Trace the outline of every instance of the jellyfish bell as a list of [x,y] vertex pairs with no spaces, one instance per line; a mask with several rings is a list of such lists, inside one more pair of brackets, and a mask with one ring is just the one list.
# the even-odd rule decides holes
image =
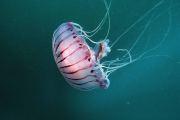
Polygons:
[[53,35],[53,43],[52,45],[54,58],[57,65],[60,71],[66,80],[71,86],[80,90],[90,90],[96,88],[100,88],[107,89],[109,86],[110,82],[100,62],[102,58],[106,56],[109,51],[110,53],[110,49],[108,45],[109,40],[108,39],[100,41],[101,42],[96,43],[96,46],[93,50],[86,42],[87,38],[84,33],[84,32],[79,24],[77,27],[77,23],[71,22],[68,22],[61,24],[55,31]]

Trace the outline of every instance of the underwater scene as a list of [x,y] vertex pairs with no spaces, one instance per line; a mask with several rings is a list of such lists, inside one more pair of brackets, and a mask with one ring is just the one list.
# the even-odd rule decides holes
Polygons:
[[180,33],[180,0],[145,0],[141,1],[127,0],[25,0],[0,0],[0,25],[1,29],[0,36],[1,59],[0,86],[0,120],[97,120],[180,120]]

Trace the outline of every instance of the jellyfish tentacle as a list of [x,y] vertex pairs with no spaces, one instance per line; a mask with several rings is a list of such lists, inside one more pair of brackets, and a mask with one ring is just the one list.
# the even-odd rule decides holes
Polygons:
[[[171,11],[169,8],[168,14],[169,18],[168,16],[168,26],[166,32],[165,31],[164,36],[159,44],[152,48],[144,52],[140,55],[139,55],[133,59],[132,60],[132,55],[130,54],[131,50],[133,49],[133,46],[131,47],[132,49],[127,50],[128,49],[119,49],[120,51],[124,51],[128,52],[120,59],[118,59],[107,61],[106,61],[101,64],[103,68],[106,68],[106,71],[105,71],[108,77],[111,73],[112,73],[120,68],[124,67],[128,65],[137,61],[147,59],[153,57],[166,57],[171,59],[173,58],[167,55],[154,55],[144,56],[148,53],[154,50],[155,50],[161,46],[162,44],[167,38],[170,31],[170,29],[172,25],[171,26],[172,22],[172,18]],[[156,17],[154,18],[156,19],[150,20],[148,24],[147,23],[145,28],[149,26],[150,22],[151,22],[158,18],[158,16]],[[124,62],[123,60],[128,60]],[[178,63],[177,61],[176,63]]]
[[[87,35],[90,37],[94,36],[102,27],[104,24],[106,20],[109,15],[109,11],[111,6],[111,0],[108,7],[106,0],[103,0],[106,8],[106,12],[103,18],[97,27],[91,31],[86,31],[85,30],[86,34],[90,34],[91,35]],[[109,18],[108,17],[108,19],[109,19]],[[93,34],[91,34],[91,33],[92,33]]]
[[130,51],[131,50],[123,49],[117,49],[120,51],[125,51],[126,53],[129,57],[129,61],[131,62],[132,61],[132,57]]
[[152,22],[153,22],[152,19],[154,16],[152,15],[148,22],[147,22],[145,26],[137,38],[133,44],[130,48],[130,49],[126,51],[128,51],[124,56],[123,54],[122,58],[128,55],[130,55],[130,53],[132,50],[136,45],[142,37],[146,31],[149,27]]
[[147,16],[155,9],[159,6],[165,1],[163,0],[159,1],[157,4],[153,5],[155,6],[150,9],[142,16],[138,19],[132,24],[121,34],[117,37],[113,43],[112,42],[111,49],[125,34],[127,33],[136,25],[140,22]]
[[108,29],[105,37],[104,40],[106,40],[109,35],[110,30],[111,26],[110,27],[111,23],[109,11],[110,5],[111,7],[111,2],[110,0],[109,9],[108,7],[107,2],[104,0],[105,5],[106,7],[108,19]]
[[[87,31],[83,30],[83,29],[79,24],[72,22],[70,23],[75,26],[77,31],[81,33],[80,34],[79,36],[83,37],[90,41],[91,43],[98,44],[103,43],[101,42],[106,41],[109,34],[110,28],[110,17],[109,12],[111,5],[111,0],[109,4],[109,6],[106,1],[107,0],[103,0],[106,8],[106,13],[99,25],[93,30],[91,31]],[[90,38],[96,34],[101,28],[107,18],[108,18],[108,29],[105,37],[104,40],[98,41],[97,42],[91,39]]]
[[167,38],[171,28],[172,24],[172,17],[171,8],[168,12],[169,17],[168,18],[168,27],[164,35],[164,36],[160,42],[161,43],[159,43],[154,47],[146,51],[140,55],[139,56],[138,58],[141,58],[148,53],[159,48],[162,44]]

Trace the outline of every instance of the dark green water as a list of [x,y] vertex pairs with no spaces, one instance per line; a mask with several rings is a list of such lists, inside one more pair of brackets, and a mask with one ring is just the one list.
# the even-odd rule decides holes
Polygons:
[[[121,54],[115,50],[119,48],[125,48],[129,49],[136,40],[149,20],[156,18],[149,26],[141,37],[132,51],[132,55],[138,55],[155,46],[165,38],[164,42],[153,51],[149,52],[146,56],[157,55],[165,55],[171,57],[151,57],[136,62],[120,69],[112,74],[109,78],[111,82],[109,89],[105,90],[98,89],[90,92],[82,92],[74,89],[67,84],[59,72],[53,58],[51,45],[51,41],[53,32],[62,22],[71,21],[77,22],[87,30],[93,29],[99,23],[106,11],[101,0],[11,0],[0,0],[0,45],[1,50],[0,95],[0,120],[81,120],[148,120],[180,120],[180,64],[176,62],[180,61],[180,6],[180,0],[166,1],[150,13],[123,36],[112,49],[112,51],[106,60],[114,59]],[[126,0],[112,0],[112,5],[110,10],[111,22],[111,30],[109,36],[111,43],[131,25],[147,11],[160,1],[158,0],[146,0],[142,1]],[[98,40],[105,36],[107,28],[107,23],[105,26],[93,39]],[[171,4],[171,10],[168,9]]]

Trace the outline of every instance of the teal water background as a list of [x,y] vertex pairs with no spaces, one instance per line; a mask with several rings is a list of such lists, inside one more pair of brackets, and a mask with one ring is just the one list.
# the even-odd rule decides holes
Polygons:
[[[173,0],[173,3],[167,0],[124,35],[113,48],[107,60],[115,59],[121,55],[116,49],[121,48],[130,48],[137,38],[150,18],[160,15],[156,20],[152,22],[132,51],[132,55],[140,54],[157,45],[167,35],[165,41],[155,50],[145,56],[158,55],[167,55],[171,57],[151,57],[136,62],[120,69],[112,74],[109,78],[111,82],[110,87],[106,90],[97,89],[90,92],[84,92],[76,90],[69,86],[59,72],[53,58],[52,49],[52,35],[55,29],[62,23],[68,21],[73,21],[79,23],[84,29],[89,30],[93,29],[100,21],[106,12],[102,0],[0,0],[0,46],[1,50],[0,95],[0,120],[66,120],[111,120],[180,120],[180,65],[177,63],[180,59],[180,4],[180,0]],[[160,1],[158,0],[146,0],[142,1],[126,0],[112,0],[112,5],[110,10],[111,22],[111,30],[108,37],[111,43],[131,25],[147,11]],[[93,39],[100,40],[105,36],[107,28],[107,22],[102,29]],[[171,4],[172,8],[170,12],[167,10]]]

